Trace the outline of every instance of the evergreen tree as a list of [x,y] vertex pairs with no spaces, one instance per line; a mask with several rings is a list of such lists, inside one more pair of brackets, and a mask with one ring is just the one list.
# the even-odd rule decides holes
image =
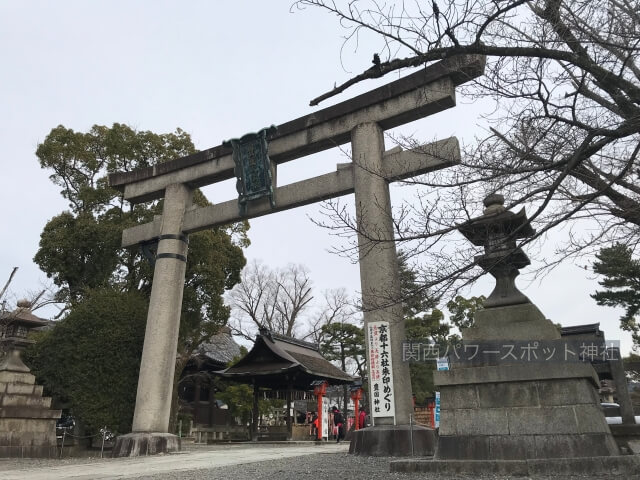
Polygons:
[[605,289],[598,291],[591,295],[599,305],[625,308],[625,312],[620,318],[621,329],[632,333],[635,348],[640,344],[640,327],[636,318],[640,309],[640,260],[633,258],[632,249],[622,244],[616,244],[611,247],[601,249],[593,266],[594,272],[605,277],[597,283]]
[[[130,171],[194,153],[195,148],[188,134],[179,129],[175,133],[157,134],[146,131],[138,132],[127,126],[115,123],[112,127],[94,126],[85,134],[60,126],[53,129],[36,151],[41,166],[52,171],[51,180],[62,188],[61,195],[69,201],[69,209],[49,221],[45,227],[34,260],[59,288],[58,297],[74,320],[66,328],[78,328],[77,335],[88,340],[78,341],[76,335],[54,336],[60,342],[74,341],[64,349],[82,351],[98,333],[85,303],[103,291],[113,295],[122,295],[123,304],[134,294],[149,299],[153,269],[139,249],[120,249],[120,240],[123,229],[151,220],[162,212],[162,201],[133,205],[125,204],[122,193],[110,188],[107,183],[107,174],[117,171]],[[176,380],[174,384],[174,404],[172,421],[175,417],[177,404],[177,380],[193,351],[218,331],[228,320],[229,308],[223,304],[222,294],[240,281],[240,273],[246,262],[241,248],[248,245],[247,222],[198,232],[190,237],[176,364]],[[52,391],[68,399],[80,411],[87,396],[64,388],[65,384],[53,385],[61,378],[50,375],[50,369],[35,369],[36,374]],[[113,405],[118,388],[108,388],[119,379],[101,374],[102,366],[91,363],[91,368],[97,373],[90,383],[83,384],[85,388],[104,388],[106,406]],[[56,355],[56,345],[45,343],[33,352],[41,356],[40,366]],[[106,351],[119,352],[118,335],[105,336],[103,347]],[[116,310],[123,315],[113,322],[113,329],[124,328],[127,318],[123,310]],[[209,203],[201,192],[194,191],[194,203],[202,207]],[[139,368],[139,354],[136,362],[129,363],[126,377]],[[94,357],[87,353],[79,356],[92,363]],[[83,314],[84,322],[77,319]]]

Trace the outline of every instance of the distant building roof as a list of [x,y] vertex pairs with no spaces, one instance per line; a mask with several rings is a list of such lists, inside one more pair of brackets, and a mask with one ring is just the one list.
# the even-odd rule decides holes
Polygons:
[[564,337],[571,336],[600,337],[604,338],[604,334],[602,330],[599,329],[599,323],[594,323],[592,324],[588,324],[563,327],[561,327],[561,336]]
[[352,383],[354,378],[327,361],[320,353],[317,345],[289,337],[276,334],[262,328],[250,352],[233,366],[221,372],[221,376],[246,383],[255,383],[259,386],[276,389],[284,389],[289,386],[300,391],[309,389],[312,381],[319,380],[325,380],[330,384],[345,384]]
[[222,327],[219,333],[213,336],[210,341],[201,345],[198,349],[197,354],[204,355],[210,360],[223,366],[225,366],[230,362],[241,355],[240,347],[233,339],[230,331],[228,327]]

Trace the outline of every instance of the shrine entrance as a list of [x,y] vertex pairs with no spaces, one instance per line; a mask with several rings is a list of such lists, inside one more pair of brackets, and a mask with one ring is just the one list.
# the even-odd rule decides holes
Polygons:
[[[164,198],[163,214],[152,221],[123,231],[122,247],[156,244],[154,275],[139,377],[132,433],[118,438],[114,452],[115,456],[131,456],[179,450],[179,438],[168,433],[171,398],[189,235],[194,232],[309,204],[351,193],[355,193],[362,298],[369,364],[379,366],[382,398],[370,397],[370,411],[379,444],[391,448],[386,454],[409,454],[411,445],[417,449],[427,437],[413,428],[410,441],[409,428],[412,404],[408,364],[402,361],[402,343],[405,337],[401,303],[387,301],[400,296],[397,257],[394,240],[389,183],[457,164],[460,156],[457,138],[451,137],[404,151],[400,148],[384,151],[384,131],[455,106],[455,87],[483,74],[484,56],[460,56],[446,59],[405,77],[346,101],[299,118],[188,156],[140,170],[109,175],[109,185],[123,192],[125,200],[135,203]],[[278,187],[277,168],[280,164],[351,142],[352,162],[339,165],[334,172]],[[237,181],[238,199],[199,208],[191,207],[193,189],[235,177]],[[385,365],[371,361],[371,348],[379,349],[388,360]]]
[[293,440],[293,427],[295,415],[291,415],[293,395],[294,391],[308,392],[314,382],[325,383],[329,385],[343,385],[352,383],[355,379],[333,365],[320,354],[318,346],[286,336],[276,334],[266,329],[261,329],[250,352],[234,365],[219,373],[223,377],[238,382],[252,385],[254,390],[251,435],[252,440],[259,440],[259,422],[258,401],[261,389],[266,389],[284,392],[286,397],[286,428],[284,440]]

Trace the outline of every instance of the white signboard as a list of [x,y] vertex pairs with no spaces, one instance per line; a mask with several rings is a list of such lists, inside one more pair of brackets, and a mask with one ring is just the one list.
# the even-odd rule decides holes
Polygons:
[[440,371],[445,371],[449,370],[449,361],[448,357],[437,358],[437,370]]
[[440,392],[436,391],[435,394],[435,407],[434,418],[435,428],[439,428],[440,422]]
[[367,327],[368,351],[369,381],[371,396],[371,415],[374,420],[377,417],[394,417],[394,425],[395,423],[395,408],[393,384],[392,363],[389,322],[381,321],[376,322],[368,322]]
[[329,435],[329,399],[325,397],[323,398],[322,413],[322,437],[328,439]]

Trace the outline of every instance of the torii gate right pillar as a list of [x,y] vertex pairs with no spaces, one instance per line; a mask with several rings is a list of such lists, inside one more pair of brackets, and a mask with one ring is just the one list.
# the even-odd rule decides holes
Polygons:
[[386,413],[381,403],[384,392],[372,392],[372,367],[369,368],[369,411],[375,425],[355,432],[350,445],[350,453],[373,456],[407,456],[417,452],[423,455],[433,451],[435,444],[435,433],[430,429],[411,425],[413,406],[409,364],[402,359],[402,343],[405,339],[405,325],[402,308],[398,262],[394,236],[392,210],[388,181],[385,177],[383,160],[384,148],[383,129],[375,122],[359,124],[351,132],[355,198],[364,325],[367,338],[368,365],[371,365],[369,326],[372,322],[388,322],[389,328],[388,332],[391,373],[383,387],[391,387],[393,400],[391,410]]

